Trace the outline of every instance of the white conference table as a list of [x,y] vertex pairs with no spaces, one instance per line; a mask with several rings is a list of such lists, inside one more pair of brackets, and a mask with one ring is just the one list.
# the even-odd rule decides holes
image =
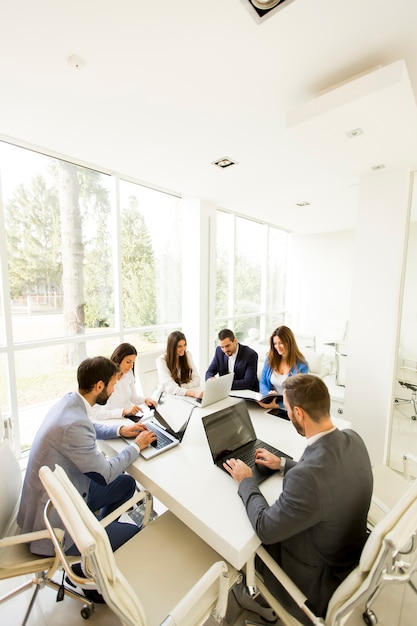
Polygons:
[[[206,408],[195,409],[181,444],[149,460],[140,457],[127,470],[136,480],[224,558],[239,570],[252,558],[261,543],[247,517],[243,503],[237,493],[237,483],[225,472],[214,465],[208,445],[201,417],[240,401],[229,398]],[[270,414],[255,403],[249,402],[248,407],[257,436],[297,460],[305,449],[305,439],[298,434],[290,422]],[[282,489],[282,476],[277,472],[259,486],[270,504],[276,500]],[[107,455],[114,456],[127,444],[121,439],[99,440],[100,447]],[[335,418],[334,423],[341,428],[349,426],[347,421]]]

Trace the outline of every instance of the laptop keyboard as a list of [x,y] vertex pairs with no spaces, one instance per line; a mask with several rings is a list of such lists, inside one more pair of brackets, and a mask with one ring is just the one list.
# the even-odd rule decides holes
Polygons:
[[168,437],[163,433],[159,430],[155,428],[153,428],[152,424],[147,423],[147,427],[154,432],[157,436],[157,438],[156,445],[152,444],[156,449],[160,449],[171,443],[172,443],[172,439]]
[[274,454],[277,454],[277,449],[265,443],[262,443],[262,446],[257,446],[254,448],[240,454],[239,453],[239,458],[251,468],[253,469],[256,466],[254,454],[256,448],[261,447],[265,449]]

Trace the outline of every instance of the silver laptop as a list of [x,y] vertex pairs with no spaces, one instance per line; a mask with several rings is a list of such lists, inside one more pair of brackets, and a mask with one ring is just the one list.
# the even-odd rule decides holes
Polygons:
[[163,393],[160,397],[151,417],[140,420],[145,425],[157,435],[157,440],[152,444],[140,452],[141,456],[146,459],[150,459],[178,445],[182,440],[184,436],[194,408],[180,401],[176,398],[167,394]]
[[245,401],[242,400],[233,405],[211,414],[202,417],[202,419],[213,461],[218,467],[225,471],[223,464],[229,458],[241,459],[252,468],[254,479],[259,484],[274,472],[270,469],[256,464],[254,458],[256,448],[264,448],[280,457],[292,458],[287,454],[257,438]]
[[203,397],[199,399],[186,396],[182,396],[183,399],[190,403],[203,408],[228,397],[233,383],[234,373],[230,373],[225,375],[208,379],[205,383]]

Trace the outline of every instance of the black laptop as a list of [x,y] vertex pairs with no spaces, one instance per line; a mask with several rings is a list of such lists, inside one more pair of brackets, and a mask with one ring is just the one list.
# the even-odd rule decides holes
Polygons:
[[225,471],[223,464],[228,458],[235,458],[243,460],[252,469],[254,477],[258,485],[275,471],[256,464],[254,460],[255,450],[259,448],[264,448],[280,457],[293,458],[287,454],[257,438],[245,401],[241,401],[233,405],[211,414],[204,416],[202,419],[213,461],[216,465]]

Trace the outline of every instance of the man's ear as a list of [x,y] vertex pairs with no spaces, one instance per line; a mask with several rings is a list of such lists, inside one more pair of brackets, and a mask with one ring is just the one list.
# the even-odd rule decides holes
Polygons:
[[295,405],[292,410],[293,410],[293,413],[295,413],[296,417],[300,418],[304,418],[304,410],[300,407],[296,405]]
[[100,381],[97,382],[94,387],[94,392],[98,394],[105,388],[104,382],[100,380]]

